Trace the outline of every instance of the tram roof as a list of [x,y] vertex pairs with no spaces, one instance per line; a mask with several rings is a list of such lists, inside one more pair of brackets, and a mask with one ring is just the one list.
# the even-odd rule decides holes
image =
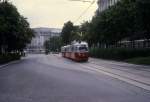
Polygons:
[[73,42],[72,45],[80,45],[85,44],[83,45],[88,45],[87,42],[82,41],[80,42]]
[[73,45],[87,45],[88,47],[88,43],[84,41],[80,41],[82,42],[72,42],[72,44],[70,45],[63,46],[63,48],[65,48],[69,47]]

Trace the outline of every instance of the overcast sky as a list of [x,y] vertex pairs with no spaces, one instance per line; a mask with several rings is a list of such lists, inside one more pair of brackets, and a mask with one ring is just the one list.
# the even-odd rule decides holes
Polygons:
[[[17,10],[21,13],[20,14],[27,18],[32,28],[35,27],[48,27],[61,28],[65,22],[69,21],[70,19],[72,22],[76,22],[75,21],[80,15],[90,4],[91,3],[85,3],[77,1],[61,0],[9,0],[19,9]],[[83,22],[83,21],[90,20],[94,14],[97,8],[97,2],[95,2],[87,12],[74,24],[79,24]],[[88,1],[92,1],[94,0],[90,0]]]

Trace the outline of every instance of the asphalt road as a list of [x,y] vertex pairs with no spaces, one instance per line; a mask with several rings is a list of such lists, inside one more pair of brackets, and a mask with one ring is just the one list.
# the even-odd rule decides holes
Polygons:
[[[82,67],[76,62],[63,58],[52,55],[29,55],[29,56],[16,63],[0,68],[0,102],[150,102],[150,92],[141,88],[135,86],[127,83],[123,81],[113,78],[102,73],[95,73]],[[86,64],[84,63],[80,63],[81,64]]]

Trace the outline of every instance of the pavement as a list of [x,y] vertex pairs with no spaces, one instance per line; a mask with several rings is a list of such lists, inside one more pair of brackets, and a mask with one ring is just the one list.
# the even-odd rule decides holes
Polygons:
[[[141,66],[145,69],[135,66],[137,65],[130,65],[125,63],[119,62],[108,61],[90,58],[89,62],[81,63],[75,62],[68,59],[63,58],[59,55],[55,55],[51,54],[52,55],[29,55],[25,58],[21,60],[6,66],[0,68],[0,102],[149,102],[150,98],[150,91],[139,86],[140,85],[135,85],[123,80],[122,75],[128,72],[128,75],[131,75],[130,71],[132,71],[132,75],[142,76],[138,78],[145,78],[149,77],[148,73],[149,67],[147,66]],[[121,74],[119,80],[119,74]],[[116,77],[114,76],[116,72]],[[124,77],[124,79],[129,79]],[[145,84],[145,82],[141,84]],[[139,83],[141,82],[136,81]],[[135,80],[129,80],[134,81]]]

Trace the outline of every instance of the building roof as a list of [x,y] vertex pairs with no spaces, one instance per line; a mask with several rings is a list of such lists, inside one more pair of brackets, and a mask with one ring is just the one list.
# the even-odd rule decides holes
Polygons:
[[50,32],[61,33],[62,29],[56,28],[51,28],[43,27],[40,27],[36,28],[31,28],[35,31],[46,32]]

